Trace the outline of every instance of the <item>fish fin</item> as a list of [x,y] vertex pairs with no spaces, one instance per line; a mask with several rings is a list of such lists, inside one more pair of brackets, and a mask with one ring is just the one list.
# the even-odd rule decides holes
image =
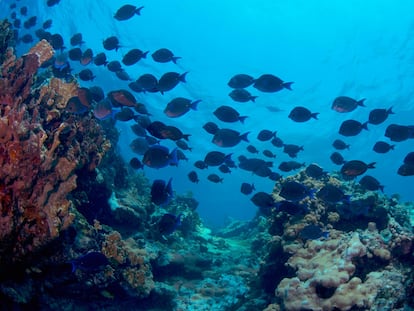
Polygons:
[[255,99],[259,96],[250,96],[250,98],[249,99],[253,102],[255,102]]
[[363,129],[368,130],[369,130],[367,124],[368,126],[368,121],[366,122],[364,122],[361,126]]
[[384,186],[383,185],[379,185],[379,190],[380,188],[381,192],[384,192]]
[[135,10],[135,14],[137,15],[141,15],[141,10],[145,7],[143,6],[140,7]]
[[251,184],[252,190],[253,191],[257,190],[256,189],[254,185],[254,183]]
[[177,64],[177,60],[183,58],[181,57],[172,57],[172,62],[175,64]]
[[247,116],[241,116],[238,118],[241,123],[243,124],[245,119],[249,117]]
[[318,115],[321,113],[311,113],[311,117],[317,120],[318,120]]
[[233,154],[234,153],[230,153],[226,155],[225,154],[224,161],[224,162],[227,161],[231,161],[232,160],[231,157]]
[[142,58],[146,58],[148,53],[150,52],[148,51],[147,51],[142,54]]
[[77,268],[76,263],[75,265],[74,261],[72,261],[70,262],[71,266],[71,273],[75,273],[75,272]]
[[174,166],[178,166],[178,161],[179,163],[177,152],[177,148],[174,148],[169,155],[170,160],[170,164]]
[[364,105],[364,101],[367,99],[365,98],[361,99],[357,101],[358,106],[365,107],[367,106]]
[[348,150],[350,149],[350,144],[348,144],[348,146],[347,144],[345,148]]
[[179,76],[179,81],[180,81],[184,83],[186,82],[186,76],[188,73],[189,72],[185,72]]
[[395,114],[392,110],[393,107],[391,107],[387,110],[387,114]]
[[282,85],[283,87],[289,90],[292,90],[291,85],[295,82],[284,82]]
[[376,162],[371,162],[373,163],[370,163],[366,166],[369,168],[375,168],[375,166]]
[[195,100],[197,101],[193,101],[190,106],[191,109],[193,110],[197,110],[197,107],[198,103],[199,103],[203,100]]
[[390,145],[390,150],[394,150],[395,149],[395,145]]
[[168,182],[166,186],[166,189],[167,193],[171,196],[169,197],[173,197],[172,181],[172,177],[171,177]]
[[240,139],[244,141],[249,142],[248,137],[247,137],[250,132],[247,132],[245,133],[241,135],[240,134]]
[[189,136],[191,136],[191,134],[184,134],[183,137],[186,141],[189,141]]

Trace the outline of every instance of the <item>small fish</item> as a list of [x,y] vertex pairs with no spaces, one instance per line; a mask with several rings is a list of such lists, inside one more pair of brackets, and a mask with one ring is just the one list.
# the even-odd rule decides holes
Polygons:
[[344,192],[339,188],[335,186],[330,184],[327,184],[319,190],[316,194],[317,197],[322,200],[329,203],[336,204],[334,203],[342,202],[349,203],[350,196],[344,194]]
[[312,163],[306,167],[305,171],[308,176],[315,179],[319,179],[326,176],[327,174],[319,165]]
[[164,74],[163,74],[159,80],[158,79],[158,83],[157,88],[160,93],[163,94],[167,91],[171,90],[177,86],[180,82],[185,83],[186,81],[186,76],[189,72],[185,72],[181,74],[174,72],[168,72]]
[[214,183],[221,183],[223,182],[223,178],[222,178],[216,174],[212,173],[214,174],[209,174],[207,177],[208,180]]
[[391,145],[386,142],[382,141],[379,141],[375,143],[373,147],[373,150],[378,153],[386,153],[390,151],[390,150],[394,150],[395,145]]
[[138,85],[139,86],[146,91],[151,92],[158,92],[158,81],[156,77],[154,75],[150,74],[142,74],[136,81],[136,82]]
[[223,164],[226,160],[231,159],[232,153],[228,154],[227,155],[222,152],[218,151],[211,151],[206,154],[203,162],[208,166],[219,166]]
[[171,50],[165,48],[161,48],[152,53],[152,55],[151,55],[154,61],[161,63],[173,62],[175,64],[178,62],[176,61],[182,57],[173,56],[175,55],[170,51]]
[[347,149],[349,150],[350,145],[345,143],[345,142],[339,139],[337,139],[332,143],[334,144],[332,144],[335,149],[339,150],[343,150]]
[[271,139],[271,144],[277,148],[280,148],[284,146],[285,145],[282,139],[278,137],[275,137]]
[[283,89],[285,89],[292,90],[291,85],[295,82],[284,82],[279,78],[271,74],[264,74],[255,80],[253,87],[263,92],[277,92]]
[[139,49],[136,48],[131,50],[125,54],[122,60],[122,63],[127,66],[130,66],[135,64],[143,58],[147,58],[146,57],[149,51],[144,52]]
[[173,196],[172,183],[172,178],[170,178],[167,184],[164,180],[157,179],[153,181],[151,188],[151,202],[152,202],[157,205],[162,206],[169,204]]
[[119,21],[123,21],[127,20],[131,18],[135,15],[139,15],[141,14],[141,10],[145,7],[144,6],[138,7],[131,5],[127,4],[125,5],[124,5],[118,9],[114,16],[115,19]]
[[202,100],[198,100],[192,101],[189,99],[181,97],[176,97],[178,98],[175,98],[169,102],[164,110],[164,113],[169,117],[174,118],[179,117],[187,113],[188,111],[193,110],[197,110],[197,106],[200,101]]
[[256,147],[255,147],[252,145],[248,145],[246,148],[248,152],[255,154],[258,154],[259,152]]
[[136,170],[141,169],[145,168],[144,167],[144,166],[140,160],[138,158],[134,157],[132,158],[131,159],[129,163],[132,168]]
[[230,129],[219,129],[214,135],[212,142],[218,146],[227,148],[228,147],[233,147],[240,143],[242,141],[249,142],[248,137],[249,132],[242,134],[240,132]]
[[247,90],[243,89],[233,89],[229,94],[230,97],[235,101],[244,103],[250,101],[255,102],[255,99],[259,96],[252,96]]
[[92,99],[96,102],[98,102],[104,99],[105,98],[103,89],[99,86],[93,86],[89,88],[90,94],[91,92]]
[[68,51],[68,56],[70,60],[75,61],[80,61],[81,58],[83,53],[82,54],[82,50],[79,48],[74,48]]
[[93,74],[92,70],[88,69],[85,69],[79,72],[79,78],[83,81],[93,81],[96,76]]
[[361,123],[359,121],[353,120],[345,120],[347,121],[343,121],[341,125],[339,130],[339,134],[349,137],[350,136],[355,136],[359,134],[362,130],[362,129],[367,130],[368,130],[367,123],[369,122]]
[[129,75],[125,70],[122,69],[115,72],[115,73],[118,78],[123,81],[132,81],[131,77]]
[[110,101],[114,107],[123,107],[121,106],[135,107],[137,103],[137,101],[133,94],[126,90],[122,89],[118,90],[112,91],[108,93],[108,97]]
[[127,107],[122,107],[121,109],[114,114],[114,119],[125,122],[128,121],[135,119],[137,115],[136,114],[131,108]]
[[107,265],[110,263],[109,262],[105,255],[104,255],[100,252],[89,252],[89,253],[72,260],[69,262],[72,266],[72,273],[74,273],[77,269],[81,270],[85,272],[96,272],[102,269],[102,267]]
[[74,96],[69,99],[66,105],[65,110],[71,113],[78,114],[80,115],[85,113],[85,112],[89,111],[89,107],[84,105],[80,100],[78,96]]
[[277,172],[272,171],[269,175],[268,178],[273,181],[279,181],[282,177],[282,175],[281,175]]
[[385,136],[389,138],[390,138],[391,141],[398,142],[404,141],[410,138],[414,138],[414,127],[407,126],[395,124],[390,124],[386,129]]
[[100,101],[94,106],[93,113],[96,118],[101,120],[105,120],[110,118],[113,117],[113,113],[112,106],[109,100],[107,99],[105,99]]
[[169,139],[175,141],[182,139],[184,139],[188,141],[190,135],[192,134],[184,134],[181,130],[174,126],[165,126],[160,132],[162,137],[165,139]]
[[79,45],[79,46],[83,44],[84,43],[83,38],[81,33],[77,33],[75,34],[70,38],[70,42],[71,46],[75,46]]
[[252,173],[258,176],[263,177],[269,177],[272,172],[268,165],[264,164],[257,167],[257,168],[252,171]]
[[176,215],[168,213],[165,213],[161,218],[158,223],[158,231],[163,235],[169,235],[173,233],[181,224],[181,218],[183,214]]
[[80,64],[84,66],[88,65],[89,64],[93,61],[93,53],[92,49],[88,48],[83,52],[80,60]]
[[208,167],[208,166],[204,161],[200,160],[199,160],[195,162],[194,165],[196,168],[201,169],[207,169]]
[[229,167],[225,164],[223,164],[219,166],[219,169],[222,173],[227,174],[227,173],[231,173],[231,171]]
[[375,109],[370,112],[368,122],[372,124],[377,125],[382,123],[387,119],[390,114],[394,114],[393,110],[392,112],[392,107],[388,108],[390,109]]
[[237,74],[231,78],[228,83],[228,86],[235,89],[242,89],[248,87],[254,83],[255,81],[255,79],[249,75],[245,74]]
[[364,188],[370,191],[374,191],[381,190],[382,193],[384,189],[384,186],[380,184],[380,182],[375,178],[371,176],[367,175],[364,175],[359,182],[360,185]]
[[43,24],[42,27],[44,30],[49,29],[52,25],[52,21],[53,23],[52,19],[50,19],[46,20]]
[[50,7],[51,7],[58,4],[60,1],[61,0],[47,0],[47,6]]
[[64,42],[63,37],[59,34],[53,34],[50,39],[50,42],[48,42],[52,45],[53,49],[58,50],[62,50],[66,47],[64,47]]
[[236,122],[241,121],[239,122],[244,123],[244,120],[248,117],[246,116],[240,116],[239,112],[238,112],[233,108],[229,106],[221,105],[223,106],[218,107],[213,113],[220,121],[232,123],[232,122]]
[[358,106],[365,107],[364,103],[365,99],[365,98],[358,100],[358,101],[352,98],[345,96],[340,96],[336,98],[335,98],[332,105],[332,109],[338,112],[343,113],[350,112],[356,109]]
[[149,167],[154,168],[161,168],[170,165],[178,166],[177,149],[175,148],[170,153],[168,148],[164,146],[160,145],[151,145],[145,153],[143,159],[143,163]]
[[269,158],[276,158],[276,155],[271,151],[267,149],[266,149],[262,151],[263,155]]
[[187,176],[188,176],[189,180],[193,183],[198,183],[199,181],[199,179],[197,173],[194,171],[190,171],[192,172],[189,172]]
[[287,181],[282,184],[281,189],[279,193],[280,196],[287,200],[294,201],[299,201],[303,199],[308,196],[311,196],[311,191],[306,187],[300,183],[293,181]]
[[217,133],[219,129],[219,128],[215,123],[211,122],[207,122],[207,123],[203,125],[203,129],[208,133],[213,135]]
[[320,226],[311,224],[306,226],[300,231],[299,236],[300,238],[304,240],[309,240],[309,239],[313,240],[318,239],[322,237],[327,238],[329,233],[327,231],[323,231]]
[[32,43],[34,40],[32,35],[30,34],[25,34],[22,38],[21,36],[21,40],[22,42],[27,44],[28,43]]
[[107,69],[112,72],[116,72],[120,70],[122,70],[122,66],[120,62],[116,60],[114,61],[112,61],[107,64]]
[[318,117],[317,117],[319,113],[313,113],[308,109],[304,107],[298,106],[294,108],[293,108],[289,114],[288,117],[294,121],[297,122],[305,122],[311,119],[311,118],[318,119]]
[[119,47],[120,47],[118,38],[116,36],[112,36],[110,37],[109,37],[103,41],[103,46],[105,50],[114,50],[118,51]]
[[285,172],[289,172],[293,170],[297,170],[298,169],[305,166],[305,163],[301,163],[294,161],[282,161],[278,167],[281,171]]
[[[33,16],[31,17],[24,22],[24,24],[23,24],[25,29],[29,29],[35,26],[37,22],[37,16]],[[54,45],[51,42],[52,46]]]
[[25,6],[24,6],[20,8],[20,11],[21,15],[26,16],[28,11],[28,8]]
[[132,140],[129,146],[133,152],[140,155],[144,155],[148,150],[150,148],[150,144],[148,142],[145,137],[139,137]]
[[99,53],[95,56],[93,61],[96,66],[106,66],[108,64],[106,54],[102,52],[100,53]]
[[266,130],[262,130],[258,133],[257,138],[260,141],[267,141],[272,139],[276,137],[276,133],[278,132],[274,131],[273,132],[269,130],[264,129]]
[[403,163],[399,168],[397,172],[398,175],[403,176],[414,176],[414,165],[412,164],[407,164]]
[[289,155],[289,157],[294,158],[296,158],[299,152],[304,150],[303,146],[299,146],[294,144],[285,144],[284,147],[283,152]]
[[271,213],[272,207],[273,209],[276,205],[272,195],[269,194],[264,192],[256,192],[250,200],[258,207],[260,212],[264,215],[269,216]]
[[177,140],[176,143],[177,147],[183,150],[187,150],[192,151],[192,148],[189,147],[187,143],[188,142],[186,142],[183,140]]
[[254,185],[252,182],[251,184],[243,182],[241,185],[240,192],[246,195],[252,194],[251,193],[255,190],[256,190]]
[[306,206],[293,202],[285,200],[283,200],[276,203],[276,207],[278,212],[282,212],[292,215],[304,214],[307,210]]
[[330,156],[331,161],[335,164],[337,165],[341,165],[345,163],[346,162],[341,154],[337,152],[333,152]]
[[403,163],[406,164],[410,165],[414,165],[414,152],[409,152],[405,157]]
[[350,160],[352,161],[348,161],[342,166],[341,171],[341,173],[346,176],[351,177],[358,176],[364,174],[368,169],[372,169],[376,167],[375,166],[376,162],[374,162],[367,164],[365,162],[358,160]]

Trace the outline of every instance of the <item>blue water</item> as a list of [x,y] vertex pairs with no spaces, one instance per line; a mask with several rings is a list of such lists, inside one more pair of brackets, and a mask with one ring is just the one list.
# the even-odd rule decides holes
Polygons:
[[[260,150],[268,148],[277,152],[274,168],[289,158],[278,149],[272,149],[270,142],[261,143],[256,140],[257,133],[263,129],[276,130],[285,143],[303,145],[305,150],[300,153],[297,160],[309,164],[315,161],[328,171],[340,169],[328,159],[333,150],[332,141],[341,136],[337,133],[340,123],[348,118],[365,122],[371,109],[393,107],[394,112],[385,123],[378,126],[369,125],[369,130],[344,140],[351,145],[351,150],[342,152],[346,160],[358,159],[368,162],[377,162],[376,168],[368,173],[381,181],[387,194],[399,193],[403,200],[414,200],[413,177],[400,177],[396,172],[406,154],[414,149],[413,140],[397,143],[396,150],[384,155],[374,153],[371,148],[377,140],[389,141],[384,135],[387,124],[414,125],[414,22],[412,1],[341,1],[308,1],[302,0],[284,1],[266,0],[260,1],[220,0],[198,1],[191,0],[171,1],[154,0],[136,2],[145,6],[140,15],[122,23],[114,19],[113,14],[123,4],[134,2],[122,1],[62,0],[59,5],[49,8],[41,1],[21,1],[18,5],[30,4],[30,14],[36,14],[39,21],[53,18],[53,25],[49,32],[63,34],[69,47],[69,39],[75,32],[81,32],[86,43],[83,48],[92,48],[95,54],[103,51],[102,40],[112,35],[118,36],[123,47],[117,52],[106,52],[109,60],[121,60],[122,56],[132,48],[152,51],[165,47],[182,57],[177,64],[157,64],[149,57],[130,67],[125,68],[131,77],[136,78],[144,73],[151,73],[159,77],[166,71],[189,72],[186,83],[165,94],[134,94],[138,100],[146,105],[153,119],[177,126],[185,133],[191,134],[189,145],[193,148],[193,152],[186,152],[189,162],[181,162],[179,166],[157,170],[145,167],[145,174],[151,179],[172,177],[175,191],[181,194],[191,191],[200,204],[198,211],[208,225],[220,226],[230,217],[238,219],[251,219],[256,212],[256,207],[240,191],[241,182],[253,182],[259,191],[271,192],[274,182],[236,169],[229,175],[223,175],[215,168],[199,172],[200,184],[194,185],[188,180],[187,173],[194,169],[193,163],[213,149],[234,154],[234,160],[241,154],[248,156],[245,141],[234,148],[221,149],[210,142],[212,137],[201,128],[208,121],[216,122],[220,127],[230,127],[241,132],[249,132],[250,142]],[[233,102],[227,94],[232,90],[226,85],[229,79],[237,73],[244,73],[257,77],[265,73],[271,73],[286,81],[294,81],[293,90],[267,94],[250,87],[249,91],[258,97],[256,101],[242,104]],[[170,119],[162,113],[168,101],[177,96],[200,99],[199,109],[177,119]],[[90,65],[97,78],[91,83],[82,82],[84,86],[100,85],[107,91],[123,88],[128,89],[127,84],[105,69]],[[350,113],[340,114],[330,109],[333,99],[341,94],[358,99],[366,98],[366,108],[361,107]],[[219,105],[231,105],[243,115],[249,116],[244,124],[226,124],[218,121],[212,113]],[[129,150],[129,143],[135,137],[129,128],[132,123],[120,123],[121,138],[118,148],[126,162],[135,155]],[[318,119],[302,124],[291,121],[287,116],[292,108],[300,105],[320,114]],[[213,184],[206,179],[208,173],[217,173],[225,178],[223,184]],[[10,1],[0,1],[1,12],[6,13]],[[278,107],[280,112],[269,112],[266,106]],[[21,45],[18,50],[24,53],[30,45]],[[174,147],[174,143],[162,141],[165,146]],[[85,68],[74,64],[75,72]]]

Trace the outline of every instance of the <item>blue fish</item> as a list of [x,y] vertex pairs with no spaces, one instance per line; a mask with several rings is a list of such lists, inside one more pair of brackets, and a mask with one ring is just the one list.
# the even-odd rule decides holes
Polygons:
[[171,153],[170,153],[168,148],[164,146],[160,145],[152,145],[145,153],[143,157],[143,163],[149,167],[154,168],[161,168],[170,165],[177,166],[178,164],[177,148],[174,148]]
[[151,200],[154,204],[159,205],[167,205],[171,200],[173,196],[172,183],[172,178],[170,178],[167,184],[164,180],[154,180],[154,181],[151,188]]
[[97,252],[93,251],[74,259],[69,262],[72,266],[72,273],[73,273],[78,269],[79,269],[86,272],[96,272],[102,269],[102,267],[107,265],[109,262],[105,255],[104,256],[101,252]]
[[168,213],[165,213],[161,218],[158,223],[158,229],[161,234],[165,235],[169,235],[173,233],[181,224],[181,218],[183,214],[176,215]]

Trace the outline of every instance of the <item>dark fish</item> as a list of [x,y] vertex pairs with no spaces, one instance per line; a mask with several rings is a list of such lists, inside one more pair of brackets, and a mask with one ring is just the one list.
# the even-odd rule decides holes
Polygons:
[[233,89],[229,94],[229,95],[234,101],[239,102],[246,102],[251,101],[255,102],[255,99],[259,96],[252,96],[247,90],[243,89]]
[[285,172],[289,172],[293,170],[297,170],[298,169],[305,166],[305,163],[301,163],[294,161],[282,161],[278,167],[281,171]]
[[181,220],[182,214],[180,214],[177,216],[173,214],[167,213],[161,217],[161,218],[158,223],[158,231],[163,235],[169,235],[173,233],[181,224]]
[[326,176],[327,174],[319,165],[315,164],[312,163],[306,167],[305,171],[308,176],[312,178],[319,179]]
[[160,139],[165,139],[164,135],[163,137],[162,131],[168,126],[162,122],[158,121],[153,121],[155,122],[152,122],[145,127],[148,132],[153,136]]
[[220,173],[221,172],[225,174],[230,173],[231,173],[231,171],[229,167],[225,164],[223,164],[219,166]]
[[143,159],[143,163],[149,167],[154,168],[161,168],[169,165],[178,166],[177,149],[173,149],[171,153],[170,153],[168,148],[164,146],[158,145],[151,145],[145,153]]
[[139,115],[138,117],[137,115],[136,121],[140,126],[146,129],[147,129],[150,124],[152,123],[150,117],[149,119],[148,115]]
[[252,173],[258,176],[263,177],[269,177],[272,172],[270,168],[269,167],[266,162],[264,164],[260,165],[252,171]]
[[283,152],[289,155],[289,157],[294,158],[298,157],[297,156],[297,153],[304,150],[303,146],[299,146],[294,144],[285,144],[284,147]]
[[188,141],[188,139],[191,134],[183,134],[181,130],[174,126],[165,126],[160,132],[163,138],[168,139],[175,141],[182,139],[184,139]]
[[24,6],[20,8],[20,11],[21,15],[26,16],[28,11],[28,8],[25,6]]
[[235,89],[242,89],[247,87],[251,85],[255,82],[255,79],[252,77],[246,74],[237,74],[230,79],[228,83],[228,86]]
[[334,144],[332,144],[334,148],[338,150],[342,150],[349,149],[350,145],[345,143],[345,142],[339,139],[337,139],[332,143]]
[[154,180],[152,185],[151,188],[151,202],[152,202],[157,205],[168,205],[171,200],[173,196],[172,183],[172,178],[170,178],[167,184],[164,180],[162,180],[158,179]]
[[135,92],[142,93],[140,92],[144,92],[147,91],[143,88],[142,87],[138,82],[134,81],[132,83],[131,81],[128,85],[131,90]]
[[94,64],[97,66],[103,66],[101,65],[106,66],[108,64],[106,54],[102,52],[100,53],[98,53],[94,58]]
[[145,138],[150,145],[155,145],[160,143],[160,142],[157,138],[150,136],[146,136]]
[[248,116],[240,116],[239,112],[238,112],[233,108],[229,106],[221,105],[223,106],[218,107],[213,113],[218,119],[224,122],[231,122],[229,123],[240,121],[242,124],[247,117]]
[[194,165],[196,168],[201,169],[207,169],[208,167],[208,166],[204,161],[200,160],[199,160],[195,162]]
[[36,37],[40,40],[44,40],[43,39],[49,42],[51,38],[52,34],[51,33],[46,31],[42,29],[39,29],[35,31],[35,33]]
[[409,152],[405,157],[403,163],[406,164],[410,165],[414,165],[414,152]]
[[231,159],[232,153],[228,154],[227,155],[221,152],[217,151],[211,151],[206,154],[204,159],[204,163],[209,166],[219,166],[224,163],[227,159]]
[[199,181],[199,179],[197,173],[194,171],[190,171],[192,172],[189,172],[187,176],[188,176],[189,180],[193,183],[198,183]]
[[222,183],[223,179],[224,178],[222,178],[216,174],[212,173],[214,174],[209,174],[207,177],[208,180],[214,183]]
[[22,42],[27,44],[28,43],[32,43],[34,40],[32,35],[30,34],[25,34],[25,35],[21,37],[21,40]]
[[138,112],[140,114],[145,114],[149,116],[150,115],[151,115],[148,111],[144,104],[140,103],[137,103],[134,108],[136,112]]
[[293,181],[288,181],[283,183],[281,189],[279,193],[280,196],[287,200],[294,201],[299,201],[310,195],[311,195],[311,193],[308,188],[303,185],[300,183]]
[[83,38],[81,33],[77,33],[73,35],[70,39],[70,44],[73,46],[82,45],[84,43]]
[[92,99],[96,102],[98,102],[104,99],[105,98],[103,89],[99,86],[93,86],[89,88],[90,94],[91,92]]
[[158,81],[156,77],[154,75],[150,74],[144,74],[140,76],[136,81],[140,87],[146,91],[151,92],[157,92],[158,90]]
[[137,103],[136,99],[135,98],[129,91],[123,89],[119,90],[112,91],[108,93],[108,97],[114,107],[123,107],[121,106],[135,107]]
[[183,150],[187,150],[192,151],[192,148],[189,147],[187,143],[183,140],[180,140],[176,141],[177,148],[178,147]]
[[62,50],[66,47],[64,47],[64,42],[63,37],[59,34],[53,34],[50,39],[50,42],[49,42],[55,50]]
[[279,78],[271,74],[265,74],[256,79],[253,85],[253,87],[254,87],[260,91],[265,92],[277,92],[285,88],[289,90],[292,90],[291,85],[295,82],[284,82]]
[[21,20],[19,19],[15,19],[13,22],[13,27],[16,28],[20,28],[21,24]]
[[380,184],[380,182],[375,178],[371,176],[367,175],[363,176],[359,182],[359,183],[362,187],[370,191],[372,191],[381,190],[383,193],[384,187],[384,186]]
[[357,100],[351,98],[346,96],[339,96],[333,101],[332,108],[334,110],[341,113],[350,112],[354,110],[359,106],[365,107],[364,103],[365,99],[365,98],[362,99],[357,101]]
[[68,56],[70,60],[75,61],[79,61],[81,59],[82,55],[83,54],[81,49],[79,48],[74,48],[68,51]]
[[391,141],[399,142],[404,141],[410,138],[414,138],[414,130],[412,127],[408,126],[394,124],[390,124],[386,129],[385,136],[389,138],[390,138]]
[[305,206],[304,205],[289,201],[285,200],[283,200],[276,203],[276,207],[278,212],[282,212],[286,213],[290,215],[296,215],[305,213],[307,210]]
[[255,147],[252,145],[248,145],[246,148],[248,152],[255,154],[259,153],[259,152],[256,147]]
[[24,28],[28,29],[35,26],[37,22],[37,16],[33,16],[31,17],[25,21],[23,25],[24,25]]
[[136,114],[131,108],[127,107],[122,107],[121,109],[114,114],[114,119],[121,121],[125,121],[124,122],[132,120],[137,116]]
[[50,7],[51,7],[58,4],[60,1],[61,0],[47,0],[47,6]]
[[322,200],[326,202],[334,204],[335,203],[342,202],[349,203],[349,201],[350,197],[344,194],[344,192],[339,188],[335,186],[330,184],[327,184],[319,190],[316,194],[317,197]]
[[322,237],[326,238],[328,237],[328,233],[327,231],[323,231],[320,226],[311,224],[306,226],[300,231],[299,236],[300,238],[304,240],[309,240],[309,239],[313,240],[318,239]]
[[49,19],[45,21],[42,26],[43,29],[49,29],[52,25],[52,19]]
[[70,263],[72,266],[72,272],[74,272],[78,269],[83,271],[86,272],[96,272],[102,269],[102,267],[107,265],[110,263],[109,262],[105,255],[104,255],[100,252],[90,252],[87,254],[79,257],[70,261]]
[[89,64],[93,61],[93,53],[92,49],[88,48],[83,53],[80,60],[81,65],[85,66]]
[[112,62],[107,63],[107,67],[109,71],[114,72],[118,71],[122,69],[122,66],[120,62],[116,60],[114,61],[110,61]]
[[267,141],[272,139],[276,137],[276,131],[264,130],[262,130],[258,133],[257,138],[260,141]]
[[135,135],[139,136],[140,137],[145,137],[147,134],[146,129],[141,126],[140,124],[136,123],[131,126],[131,128]]
[[132,81],[131,77],[128,74],[125,70],[122,69],[115,72],[115,73],[118,78],[123,81]]
[[414,176],[414,165],[412,164],[402,164],[399,168],[397,172],[399,175],[404,176]]
[[311,118],[318,119],[317,117],[319,113],[313,113],[308,109],[304,107],[299,106],[294,108],[293,108],[288,116],[291,119],[296,122],[305,122],[311,119]]
[[276,158],[276,155],[271,151],[267,149],[266,150],[262,150],[264,151],[262,152],[264,156],[271,158]]
[[134,157],[132,158],[131,159],[129,163],[132,168],[137,170],[138,169],[143,169],[143,167],[144,167],[142,163],[138,158]]
[[275,207],[276,205],[273,198],[270,194],[263,192],[256,192],[250,200],[258,207],[260,212],[264,215],[269,216],[271,213],[271,209]]
[[71,113],[78,114],[83,114],[89,110],[89,107],[84,105],[80,100],[78,96],[74,96],[69,99],[66,105],[65,110]]
[[120,21],[122,21],[127,20],[131,18],[135,15],[140,15],[140,11],[144,8],[144,6],[138,7],[131,5],[128,4],[124,5],[118,9],[114,16],[114,18]]
[[197,110],[197,106],[200,101],[202,100],[198,100],[192,101],[189,99],[181,97],[176,97],[178,98],[175,98],[169,102],[164,110],[164,112],[167,116],[172,118],[179,117],[187,113],[190,109],[195,110]]
[[219,128],[215,123],[211,122],[207,122],[207,123],[203,125],[203,129],[208,133],[213,135],[217,133],[219,130]]
[[362,161],[358,160],[350,160],[352,161],[348,161],[342,166],[341,171],[341,173],[346,176],[358,176],[363,174],[369,169],[375,168],[375,166],[376,162],[374,162],[367,164]]
[[359,121],[353,120],[345,120],[347,121],[343,121],[341,125],[338,133],[344,136],[355,136],[359,134],[362,130],[363,129],[368,130],[367,123],[369,122],[361,123]]
[[173,56],[175,55],[169,50],[165,48],[161,48],[154,52],[151,55],[154,61],[161,63],[166,63],[171,61],[175,64],[178,62],[176,61],[182,57]]
[[146,139],[142,137],[140,137],[133,140],[132,141],[129,146],[133,152],[140,155],[144,155],[148,150],[150,147],[150,145]]
[[390,109],[375,109],[370,112],[368,122],[372,124],[377,125],[383,123],[388,117],[388,115],[393,114],[392,107],[388,108]]
[[83,87],[79,87],[77,90],[77,95],[82,104],[88,108],[88,109],[92,108],[93,96],[91,92],[88,88]]
[[394,150],[395,145],[391,145],[386,142],[380,141],[379,141],[375,143],[373,147],[373,150],[378,153],[386,153],[390,151],[390,150]]
[[242,141],[249,142],[247,137],[249,133],[249,132],[242,134],[240,132],[230,129],[219,129],[214,135],[214,136],[212,140],[213,143],[220,147],[231,147],[235,146],[241,142]]
[[161,76],[161,77],[158,82],[157,88],[160,93],[162,94],[167,91],[171,90],[174,88],[181,82],[185,83],[186,81],[186,76],[188,72],[183,73],[181,74],[174,72],[168,72]]
[[109,50],[114,50],[115,48],[116,52],[119,48],[120,47],[118,38],[116,36],[112,36],[110,37],[109,37],[103,41],[103,45],[104,49]]
[[271,172],[268,177],[269,179],[273,181],[277,181],[281,179],[282,177],[283,176],[276,172]]
[[83,81],[93,81],[96,76],[93,73],[90,69],[85,69],[79,72],[79,78]]
[[255,158],[247,158],[243,156],[239,156],[239,168],[255,173],[256,172],[262,170],[264,166],[268,167],[272,167],[273,166],[273,162],[268,162],[261,159]]
[[93,113],[96,118],[101,120],[105,120],[113,117],[113,113],[112,106],[109,100],[105,99],[100,101],[94,106]]
[[177,149],[177,157],[179,160],[183,160],[187,161],[189,160],[181,149]]
[[246,195],[252,194],[251,193],[255,190],[256,190],[254,185],[252,182],[251,184],[243,182],[241,185],[240,192]]
[[333,163],[337,165],[341,165],[345,163],[346,162],[341,154],[337,152],[333,152],[330,157],[330,158]]
[[276,147],[279,148],[283,147],[285,145],[282,139],[278,137],[274,137],[271,141],[271,144]]
[[132,49],[123,57],[122,62],[124,65],[129,66],[133,65],[139,61],[143,58],[147,58],[146,57],[149,51],[144,52],[139,49]]

